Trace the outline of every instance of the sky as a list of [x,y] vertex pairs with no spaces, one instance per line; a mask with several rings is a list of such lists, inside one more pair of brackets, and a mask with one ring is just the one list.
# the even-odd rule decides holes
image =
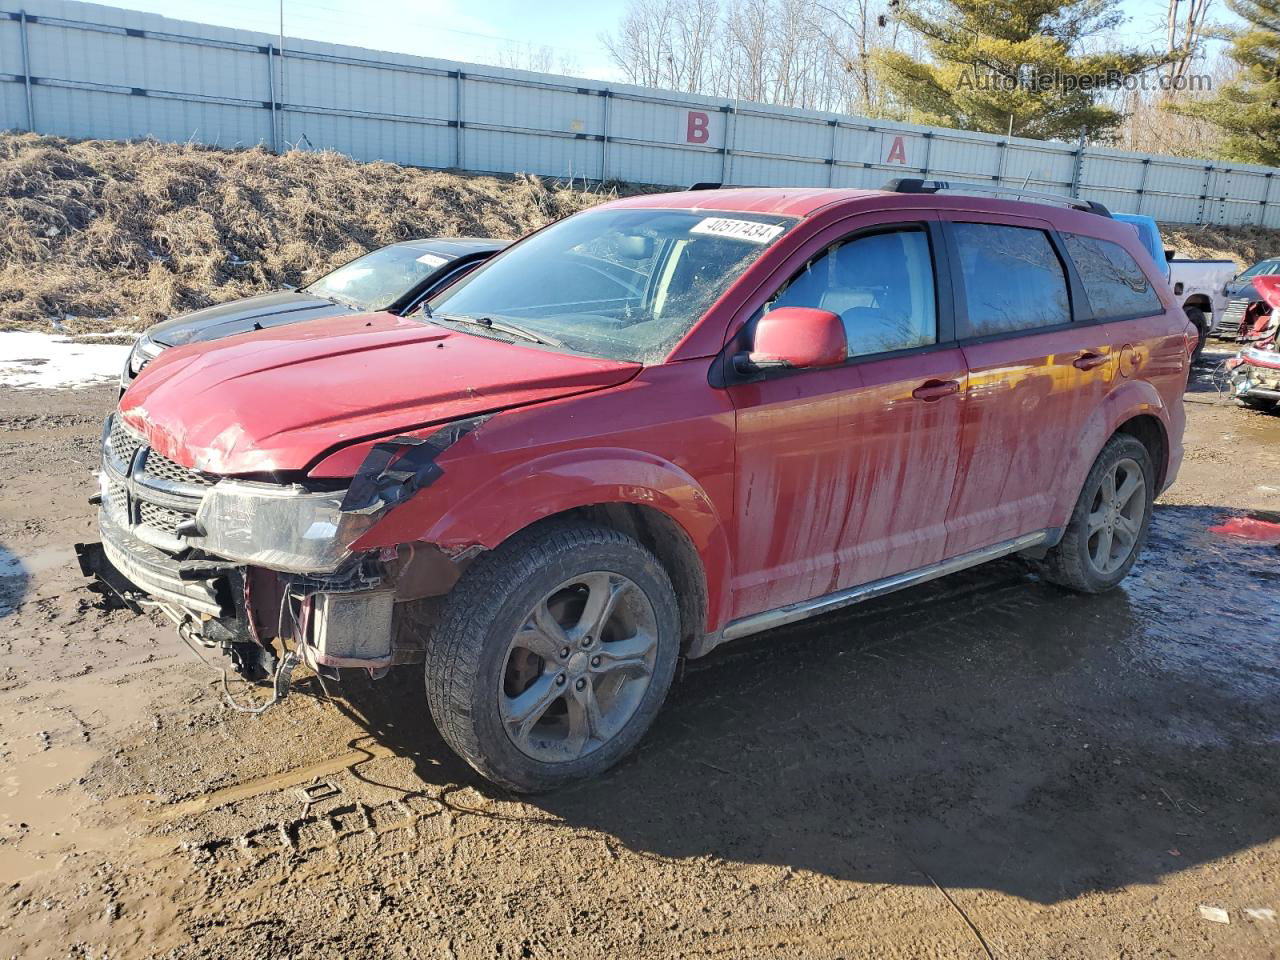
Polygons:
[[[562,61],[567,62],[569,74],[600,80],[620,79],[601,41],[601,34],[615,30],[625,9],[627,0],[594,0],[589,4],[559,0],[369,0],[283,0],[284,35],[474,63],[496,63],[504,53],[553,48],[556,73]],[[113,5],[184,19],[275,34],[280,30],[280,4],[271,0],[126,0]],[[1159,22],[1167,7],[1164,0],[1122,0],[1121,6],[1129,19],[1117,40],[1143,47],[1164,45],[1163,30]],[[1220,3],[1215,13],[1221,19],[1227,13]]]

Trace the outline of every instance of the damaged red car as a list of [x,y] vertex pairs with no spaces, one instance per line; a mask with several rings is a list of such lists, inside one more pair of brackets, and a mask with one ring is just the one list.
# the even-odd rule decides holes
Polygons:
[[1154,497],[1173,481],[1181,458],[1182,396],[1196,335],[1134,233],[1097,205],[1047,195],[1040,203],[979,196],[947,183],[896,180],[883,190],[713,189],[615,200],[529,235],[410,315],[344,316],[165,351],[131,385],[103,429],[99,543],[78,546],[83,570],[120,603],[164,610],[187,640],[224,649],[248,677],[274,679],[279,697],[299,661],[326,678],[357,667],[378,678],[395,664],[425,664],[425,698],[445,741],[485,777],[514,790],[541,790],[602,771],[635,746],[664,702],[678,658],[1006,555],[1023,555],[1051,581],[1084,593],[1111,589],[1128,573],[1146,538]]

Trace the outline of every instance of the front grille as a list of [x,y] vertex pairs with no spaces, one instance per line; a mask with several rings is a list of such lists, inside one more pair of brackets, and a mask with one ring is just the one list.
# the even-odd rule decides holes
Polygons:
[[[202,499],[196,490],[184,490],[180,487],[209,488],[218,479],[182,466],[146,447],[144,438],[134,433],[113,417],[104,455],[107,484],[104,512],[125,529],[147,528],[171,542],[173,551],[181,547],[176,528],[197,514]],[[139,469],[135,472],[134,465],[139,450],[144,450]]]
[[123,521],[127,520],[128,508],[128,500],[127,493],[123,485],[113,482],[109,482],[108,487],[109,513]]
[[138,449],[143,445],[144,439],[131,431],[121,422],[120,418],[117,416],[113,418],[108,440],[108,448],[111,455],[119,464],[127,467],[131,462]]
[[172,537],[177,537],[176,527],[191,516],[145,500],[140,500],[138,504],[140,523]]
[[195,470],[182,466],[158,453],[153,449],[148,451],[143,467],[144,472],[149,475],[164,480],[172,482],[203,486],[211,486],[216,482],[216,478],[212,478]]

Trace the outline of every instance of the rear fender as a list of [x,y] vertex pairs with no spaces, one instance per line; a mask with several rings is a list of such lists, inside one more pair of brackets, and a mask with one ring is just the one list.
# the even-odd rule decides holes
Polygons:
[[1063,458],[1066,476],[1060,488],[1053,512],[1050,526],[1063,527],[1067,525],[1089,471],[1104,445],[1122,424],[1136,416],[1150,414],[1159,420],[1165,435],[1166,463],[1155,465],[1169,481],[1176,466],[1174,459],[1177,453],[1170,428],[1170,412],[1156,388],[1145,380],[1126,380],[1117,386],[1093,412],[1077,437],[1074,445]]
[[[393,511],[352,546],[358,550],[418,541],[434,544],[450,556],[464,558],[479,550],[494,549],[514,534],[543,519],[576,509],[604,504],[634,504],[664,513],[688,536],[701,561],[707,589],[707,631],[717,629],[727,616],[730,565],[727,535],[712,501],[698,483],[677,465],[648,453],[622,448],[591,448],[562,451],[516,465],[452,499],[448,508],[420,526],[407,527],[403,518],[421,515],[408,504]],[[436,487],[418,492],[417,497],[438,497],[441,491]]]

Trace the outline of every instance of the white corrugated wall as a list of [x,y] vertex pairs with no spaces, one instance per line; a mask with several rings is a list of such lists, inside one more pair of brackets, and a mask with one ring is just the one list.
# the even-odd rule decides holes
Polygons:
[[1169,222],[1280,225],[1280,190],[1273,189],[1275,170],[980,134],[739,102],[286,38],[282,57],[279,38],[69,0],[0,0],[0,127],[82,138],[189,140],[226,147],[262,144],[275,148],[333,149],[363,161],[384,160],[415,166],[675,185],[704,181],[760,185],[878,187],[894,175],[963,179],[1078,196]]

